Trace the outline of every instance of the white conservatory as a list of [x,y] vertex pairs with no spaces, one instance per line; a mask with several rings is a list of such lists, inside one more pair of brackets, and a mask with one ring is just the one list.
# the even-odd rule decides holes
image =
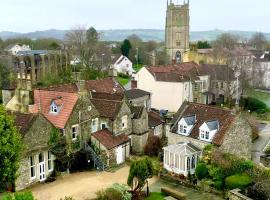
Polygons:
[[183,174],[184,176],[188,176],[189,171],[191,175],[195,173],[195,169],[199,160],[199,158],[201,155],[201,150],[192,144],[190,143],[186,143],[182,142],[184,143],[180,143],[173,145],[168,146],[163,148],[164,152],[164,168],[169,171],[178,174]]

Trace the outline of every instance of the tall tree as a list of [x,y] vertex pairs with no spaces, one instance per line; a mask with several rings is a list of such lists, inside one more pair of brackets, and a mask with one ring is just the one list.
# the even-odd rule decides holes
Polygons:
[[259,32],[257,33],[255,33],[252,37],[249,42],[250,44],[251,45],[258,50],[264,50],[265,46],[267,45],[267,41],[264,34]]
[[121,46],[121,51],[124,56],[129,57],[130,51],[132,48],[132,46],[129,40],[127,39],[126,38],[123,42],[123,44]]
[[23,149],[23,145],[22,141],[21,136],[15,127],[14,122],[11,116],[10,117],[1,104],[0,107],[0,162],[1,160],[0,167],[0,190],[5,189],[8,184],[12,184],[14,183],[17,176],[17,171],[19,167],[19,162],[22,149]]

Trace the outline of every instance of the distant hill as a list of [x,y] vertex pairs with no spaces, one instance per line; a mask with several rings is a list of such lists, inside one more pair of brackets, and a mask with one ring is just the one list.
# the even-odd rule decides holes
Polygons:
[[[145,29],[123,30],[120,29],[118,30],[100,30],[101,34],[101,39],[105,41],[121,41],[130,35],[135,34],[142,38],[143,40],[147,41],[152,40],[162,42],[160,41],[164,41],[165,35],[164,30],[152,29]],[[11,38],[23,37],[32,39],[49,38],[53,38],[61,40],[63,39],[67,30],[62,30],[50,29],[52,30],[39,31],[26,33],[8,32],[6,31],[0,32],[0,37],[5,40]],[[194,31],[190,33],[190,40],[192,41],[205,40],[212,41],[216,39],[219,35],[226,32],[236,34],[245,38],[249,39],[255,32],[249,31],[233,31],[213,30],[208,31]],[[265,33],[266,38],[270,41],[270,33]]]

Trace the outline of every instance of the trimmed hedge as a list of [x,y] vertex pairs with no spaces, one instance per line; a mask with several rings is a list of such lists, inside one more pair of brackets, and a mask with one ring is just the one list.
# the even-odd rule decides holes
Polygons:
[[179,200],[186,200],[187,198],[186,194],[180,192],[172,189],[171,188],[163,187],[161,188],[161,192],[167,195],[175,198]]
[[241,175],[237,174],[239,175],[233,175],[226,178],[225,181],[226,188],[231,189],[235,189],[237,188],[242,190],[244,189],[252,183],[252,178],[247,175]]

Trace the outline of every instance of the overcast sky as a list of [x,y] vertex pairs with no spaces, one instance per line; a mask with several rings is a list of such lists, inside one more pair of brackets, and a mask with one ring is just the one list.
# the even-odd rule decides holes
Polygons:
[[[94,26],[97,29],[133,29],[137,28],[150,29],[163,29],[165,22],[166,0],[47,0],[43,1],[35,0],[0,0],[0,31],[8,31],[25,32],[50,29],[68,29],[76,25]],[[190,0],[191,30],[196,31],[210,30],[214,29],[233,30],[262,31],[265,32],[270,32],[270,0]]]

